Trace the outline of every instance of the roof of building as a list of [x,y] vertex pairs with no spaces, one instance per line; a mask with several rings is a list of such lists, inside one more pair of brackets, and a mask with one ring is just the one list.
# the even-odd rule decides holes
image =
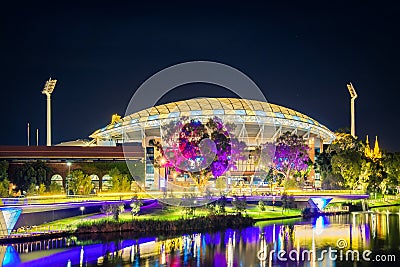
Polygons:
[[137,123],[155,120],[180,117],[201,116],[236,115],[270,117],[275,118],[286,119],[306,123],[317,126],[329,131],[329,129],[312,118],[294,110],[278,105],[260,101],[235,98],[197,98],[169,103],[160,105],[136,112],[125,117],[116,122],[111,123],[104,127],[94,132],[91,136],[95,136],[98,133],[130,123]]

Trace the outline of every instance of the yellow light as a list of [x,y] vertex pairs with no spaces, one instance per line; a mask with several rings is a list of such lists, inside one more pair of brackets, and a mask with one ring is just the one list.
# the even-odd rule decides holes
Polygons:
[[166,163],[166,159],[165,158],[161,158],[160,162],[162,166],[163,165]]

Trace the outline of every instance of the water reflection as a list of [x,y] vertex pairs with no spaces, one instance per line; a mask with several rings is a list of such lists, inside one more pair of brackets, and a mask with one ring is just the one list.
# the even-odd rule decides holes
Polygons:
[[[326,257],[321,258],[324,249],[333,248],[338,250],[339,240],[345,245],[344,250],[372,250],[375,254],[381,252],[395,254],[400,259],[399,251],[400,217],[399,208],[370,212],[363,212],[346,215],[327,217],[322,216],[306,221],[299,220],[292,221],[261,223],[253,227],[242,229],[229,229],[225,231],[210,233],[195,233],[169,238],[156,237],[132,239],[127,236],[122,239],[110,241],[81,241],[74,238],[64,238],[4,246],[0,248],[1,252],[0,256],[3,266],[149,266],[291,266],[355,266],[356,263],[336,260]],[[278,254],[279,250],[286,251],[285,255]],[[367,262],[362,262],[360,266],[367,266]],[[282,261],[282,256],[286,257],[287,261]]]

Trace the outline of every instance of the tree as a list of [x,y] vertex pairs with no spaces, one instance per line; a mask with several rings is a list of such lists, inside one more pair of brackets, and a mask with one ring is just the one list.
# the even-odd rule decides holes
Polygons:
[[50,174],[52,173],[52,169],[45,164],[44,162],[40,161],[34,162],[29,162],[22,165],[17,168],[14,176],[12,182],[18,186],[21,191],[28,191],[29,187],[33,184],[37,185],[44,184],[47,188],[51,183],[51,179]]
[[119,220],[119,216],[124,210],[124,205],[121,203],[117,203],[119,204],[112,204],[111,207],[112,212],[113,216],[113,219],[117,221]]
[[396,152],[398,153],[386,153],[384,157],[383,158],[383,166],[384,170],[387,175],[387,182],[388,186],[395,186],[399,184],[400,180],[400,152]]
[[261,211],[265,211],[266,209],[265,204],[263,200],[259,200],[258,205],[259,210]]
[[163,144],[155,143],[156,147],[167,161],[166,166],[180,173],[187,173],[196,185],[201,189],[205,186],[208,180],[212,176],[217,178],[224,174],[229,168],[236,169],[236,162],[240,159],[244,159],[243,153],[246,146],[244,142],[240,142],[236,139],[231,137],[232,129],[233,126],[223,124],[221,119],[215,117],[209,119],[205,125],[200,120],[192,119],[182,118],[177,121],[172,121],[168,124],[162,127],[163,137]]
[[57,183],[53,181],[50,185],[49,188],[49,192],[51,192],[53,194],[58,194],[62,192],[62,188],[61,185],[60,185]]
[[182,206],[183,213],[185,214],[186,218],[190,216],[195,216],[195,211],[197,207],[197,199],[195,194],[191,193],[189,194],[184,194],[182,199],[181,200],[180,206]]
[[359,152],[352,150],[344,150],[337,154],[333,155],[331,161],[333,173],[340,174],[343,178],[345,187],[355,190],[362,182],[360,179],[361,169],[362,163],[363,165],[363,160]]
[[278,138],[276,145],[274,161],[274,166],[276,170],[280,173],[287,179],[292,178],[296,175],[304,176],[306,171],[308,170],[311,163],[310,159],[308,155],[308,147],[305,143],[303,139],[295,134],[291,134],[290,132],[286,132]]
[[38,195],[41,195],[45,193],[46,192],[46,188],[45,183],[44,185],[43,183],[39,185],[38,191]]
[[0,164],[0,197],[8,197],[9,195],[9,191],[10,183],[8,179],[8,162],[4,161],[1,161]]
[[105,203],[105,205],[104,203],[100,209],[100,212],[106,215],[106,217],[107,217],[112,214],[112,206],[109,204]]
[[234,196],[232,202],[232,204],[234,208],[235,211],[239,213],[247,210],[247,204],[246,197],[244,196],[240,198],[236,196]]
[[119,170],[118,168],[114,168],[109,172],[109,176],[111,176],[111,183],[112,181],[111,191],[116,192],[126,192],[130,191],[131,187],[131,182],[127,174],[122,174]]
[[216,202],[215,209],[216,214],[225,214],[226,212],[226,208],[227,200],[225,196],[221,196]]
[[132,217],[133,220],[133,216],[137,216],[139,214],[140,210],[143,205],[142,201],[136,197],[135,197],[133,198],[132,199],[130,204]]
[[323,189],[332,190],[336,190],[343,189],[344,187],[344,180],[342,176],[340,174],[334,173],[332,171],[327,173],[322,178],[322,187]]
[[8,180],[9,179],[2,179],[4,180],[0,181],[0,197],[8,197],[9,195],[9,190],[10,184]]
[[71,172],[71,179],[69,183],[69,190],[72,190],[74,194],[86,195],[90,194],[93,188],[93,185],[90,177],[81,170],[75,170]]
[[7,161],[0,161],[0,181],[3,181],[4,179],[8,179],[8,169],[9,165]]

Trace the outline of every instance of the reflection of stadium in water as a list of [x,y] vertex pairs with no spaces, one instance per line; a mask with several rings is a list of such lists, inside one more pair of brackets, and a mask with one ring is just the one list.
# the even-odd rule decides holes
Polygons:
[[[278,251],[282,249],[286,251],[297,250],[301,253],[305,250],[312,250],[316,248],[315,254],[320,256],[321,250],[330,246],[337,250],[337,243],[339,239],[345,240],[349,248],[362,251],[367,249],[382,248],[383,244],[388,247],[398,251],[399,241],[399,214],[397,210],[397,213],[356,213],[349,215],[326,217],[319,217],[310,221],[291,221],[294,223],[278,224],[270,223],[240,230],[229,230],[213,233],[193,234],[164,239],[155,237],[134,239],[127,239],[97,244],[86,244],[74,239],[61,239],[27,243],[18,245],[2,246],[1,255],[3,266],[67,266],[79,266],[83,264],[89,266],[105,265],[110,266],[118,266],[122,263],[135,266],[146,265],[150,266],[164,264],[168,266],[184,266],[188,265],[205,266],[244,266],[257,265],[266,266],[279,263],[276,253],[271,262],[258,260],[257,253],[261,249]],[[328,257],[323,260],[328,265],[333,264]],[[298,262],[299,267],[310,263]]]

